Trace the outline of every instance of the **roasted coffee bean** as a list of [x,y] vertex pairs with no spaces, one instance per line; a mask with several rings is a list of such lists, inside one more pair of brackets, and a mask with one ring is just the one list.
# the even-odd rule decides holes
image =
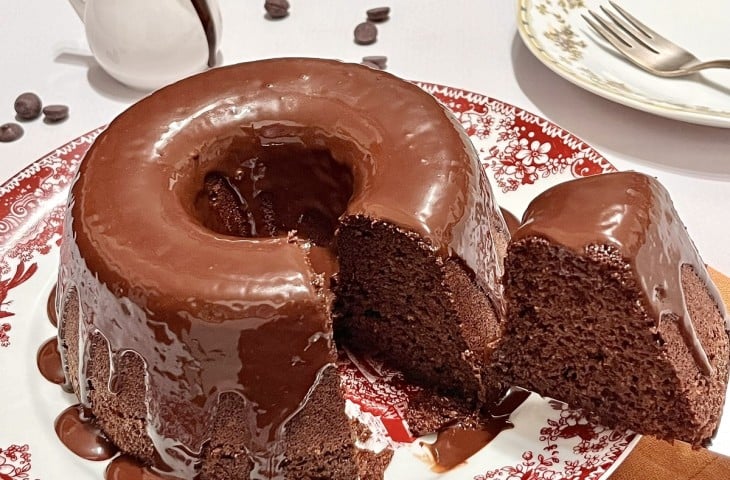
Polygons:
[[0,126],[0,142],[11,142],[16,140],[23,136],[24,130],[19,124],[15,123],[7,123]]
[[379,55],[377,56],[366,56],[361,59],[363,64],[367,63],[371,63],[376,64],[378,68],[382,70],[386,68],[387,60],[386,56]]
[[377,28],[374,23],[368,22],[365,22],[358,24],[354,31],[354,41],[361,45],[367,45],[371,44],[375,42],[377,38]]
[[373,62],[367,61],[363,61],[359,64],[378,70],[379,70],[383,69],[377,64]]
[[68,106],[64,105],[48,105],[42,109],[46,121],[54,123],[64,120],[68,117],[69,111]]
[[282,18],[287,16],[289,12],[288,11],[290,7],[288,0],[266,0],[264,6],[266,11],[270,17],[275,19]]
[[366,13],[368,21],[375,22],[381,22],[389,19],[390,7],[377,7],[367,10]]
[[18,117],[24,120],[32,120],[40,116],[42,105],[41,99],[35,93],[27,92],[18,96],[14,103],[14,107]]

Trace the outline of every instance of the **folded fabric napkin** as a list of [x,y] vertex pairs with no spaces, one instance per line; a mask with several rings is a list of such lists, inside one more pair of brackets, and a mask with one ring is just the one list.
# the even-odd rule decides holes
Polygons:
[[[679,442],[670,443],[658,440],[652,437],[643,437],[634,450],[609,479],[614,480],[711,480],[730,479],[730,457],[721,456],[704,449],[694,450],[687,443]],[[719,290],[726,305],[730,308],[730,278],[709,267],[709,273]],[[723,422],[730,422],[726,417]]]

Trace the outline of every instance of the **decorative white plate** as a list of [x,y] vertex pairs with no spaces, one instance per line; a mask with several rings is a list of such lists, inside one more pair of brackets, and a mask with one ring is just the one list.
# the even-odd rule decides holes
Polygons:
[[[0,187],[0,355],[2,394],[0,413],[0,480],[19,479],[53,480],[64,477],[79,480],[101,480],[107,462],[89,462],[76,457],[59,442],[53,430],[54,418],[76,399],[41,377],[36,366],[36,353],[42,342],[56,334],[46,315],[46,300],[55,280],[62,220],[68,188],[83,154],[102,129],[100,128],[68,143],[42,159],[37,160]],[[348,391],[349,409],[376,431],[375,441],[399,447],[385,477],[389,480],[400,480],[571,479],[604,480],[638,441],[637,435],[593,425],[563,405],[532,394],[510,417],[516,428],[507,430],[465,463],[444,474],[433,473],[430,465],[417,455],[402,421],[408,391],[393,373],[372,364],[352,363],[340,366]],[[428,84],[419,84],[452,108],[479,150],[482,163],[490,177],[500,204],[519,215],[537,193],[564,180],[615,170],[611,164],[581,140],[544,119],[489,97],[456,89]]]
[[[534,55],[549,68],[572,83],[613,101],[638,109],[666,117],[693,123],[730,128],[730,70],[708,70],[690,77],[670,79],[653,76],[620,57],[610,45],[592,31],[581,16],[589,9],[599,11],[599,5],[608,5],[608,0],[518,0],[518,28],[522,38]],[[726,0],[703,0],[699,3],[684,0],[617,1],[621,5],[653,29],[692,52],[701,59],[730,58],[726,24],[730,14],[730,3]]]

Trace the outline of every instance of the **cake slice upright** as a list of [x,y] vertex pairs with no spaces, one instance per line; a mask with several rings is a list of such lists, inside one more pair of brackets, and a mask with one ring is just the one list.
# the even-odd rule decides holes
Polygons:
[[522,225],[513,236],[506,260],[505,291],[509,313],[504,338],[495,356],[495,369],[507,384],[518,385],[592,413],[603,425],[628,429],[666,439],[679,439],[696,445],[708,443],[718,426],[727,388],[730,353],[727,321],[722,301],[666,190],[655,178],[632,172],[621,172],[580,179],[555,186],[534,199],[525,212]]

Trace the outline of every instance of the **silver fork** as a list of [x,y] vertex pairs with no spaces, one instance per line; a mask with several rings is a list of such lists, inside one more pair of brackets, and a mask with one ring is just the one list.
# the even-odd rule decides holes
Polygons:
[[592,18],[582,14],[585,21],[601,36],[626,58],[641,68],[655,75],[665,77],[676,77],[688,75],[707,68],[730,68],[730,59],[721,59],[710,61],[700,61],[696,56],[657,33],[638,20],[613,1],[608,2],[619,15],[601,6],[602,11],[610,20],[604,18],[593,11],[588,11]]

